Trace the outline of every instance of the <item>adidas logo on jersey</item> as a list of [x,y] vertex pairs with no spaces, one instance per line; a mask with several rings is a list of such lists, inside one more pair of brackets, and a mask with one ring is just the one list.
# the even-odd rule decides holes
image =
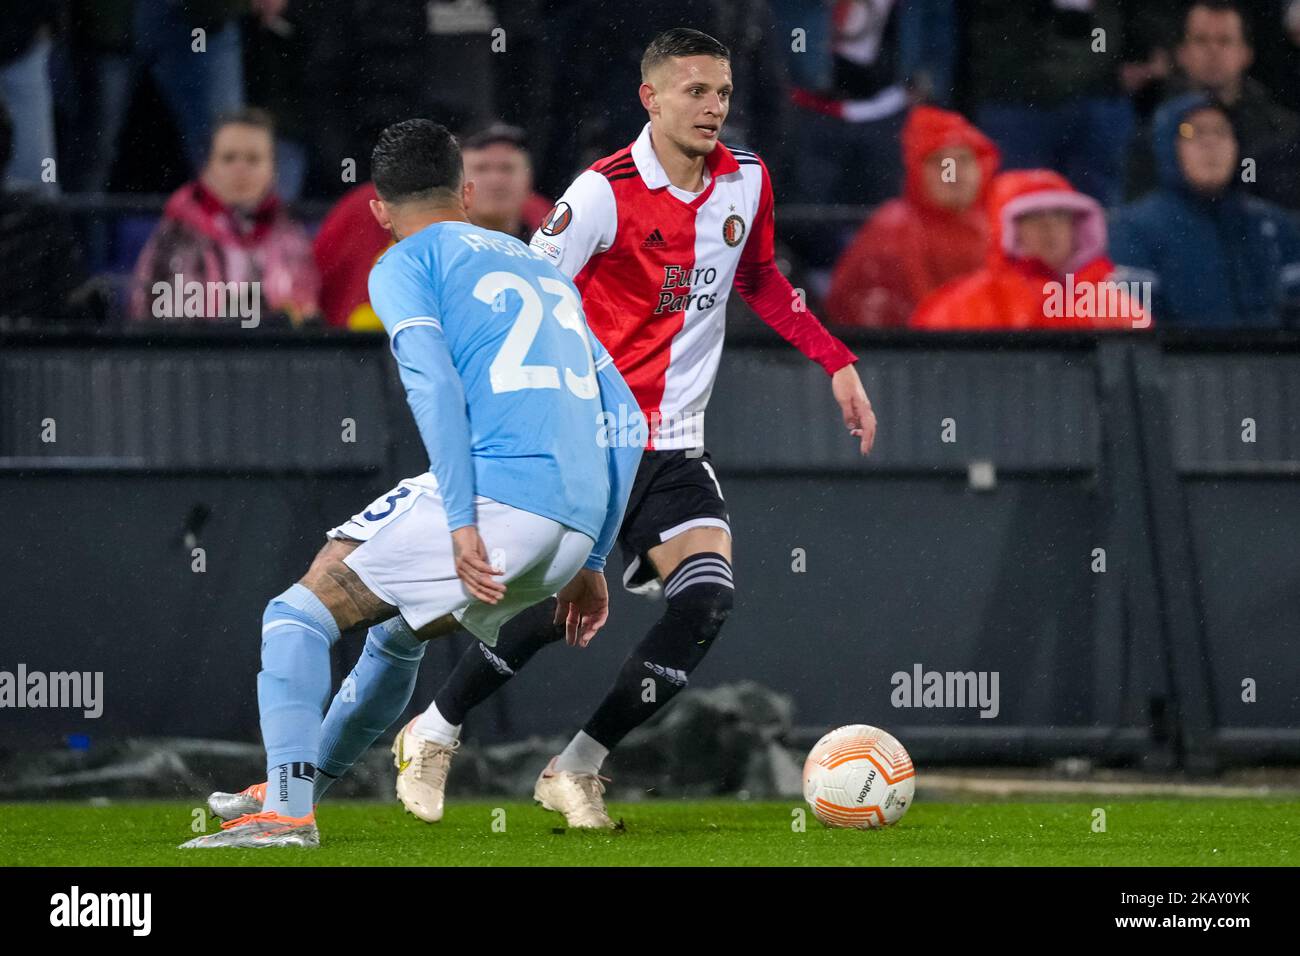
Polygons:
[[642,248],[663,248],[667,244],[659,229],[655,228],[646,238],[641,245]]

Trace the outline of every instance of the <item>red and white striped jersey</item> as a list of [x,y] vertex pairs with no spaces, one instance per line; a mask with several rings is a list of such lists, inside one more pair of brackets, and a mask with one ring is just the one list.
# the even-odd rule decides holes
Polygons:
[[[759,314],[831,373],[854,358],[810,316],[773,264],[773,192],[767,169],[754,153],[717,144],[706,160],[705,189],[694,196],[672,185],[652,148],[649,123],[633,144],[593,164],[571,184],[530,242],[574,280],[582,295],[587,321],[630,386],[651,429],[648,447],[662,449],[694,448],[703,445],[703,417],[720,361],[728,294],[740,271],[756,291],[765,285],[767,309],[745,296]],[[791,315],[773,316],[773,308]]]

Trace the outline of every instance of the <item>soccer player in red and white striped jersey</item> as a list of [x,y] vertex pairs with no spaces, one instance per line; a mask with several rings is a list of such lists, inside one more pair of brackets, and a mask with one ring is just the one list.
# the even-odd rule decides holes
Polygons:
[[[547,807],[564,813],[570,826],[610,827],[598,771],[607,753],[683,688],[717,635],[733,603],[729,517],[719,483],[703,441],[704,413],[720,361],[727,298],[733,286],[759,317],[827,372],[846,427],[867,454],[877,425],[848,349],[816,320],[774,263],[773,187],[765,163],[751,151],[724,146],[719,139],[729,109],[732,85],[728,50],[698,30],[674,29],[656,38],[645,51],[639,96],[650,118],[637,141],[599,161],[575,179],[533,238],[531,246],[575,279],[589,324],[635,394],[649,437],[620,534],[627,587],[638,592],[664,593],[665,614],[634,649],[591,720],[539,777],[534,795]],[[441,766],[434,792],[406,805],[420,815],[434,805],[441,816],[445,768],[465,714],[559,636],[545,610],[517,617],[494,649],[471,646],[426,713],[401,733],[407,750],[429,748],[428,763]]]

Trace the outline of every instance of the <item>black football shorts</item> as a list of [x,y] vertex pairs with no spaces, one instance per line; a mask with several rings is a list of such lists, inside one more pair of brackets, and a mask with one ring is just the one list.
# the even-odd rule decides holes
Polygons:
[[698,449],[652,450],[644,453],[636,475],[618,538],[624,557],[624,585],[630,592],[652,596],[660,591],[657,573],[647,555],[650,549],[685,531],[697,527],[719,527],[731,534],[727,509],[708,451]]

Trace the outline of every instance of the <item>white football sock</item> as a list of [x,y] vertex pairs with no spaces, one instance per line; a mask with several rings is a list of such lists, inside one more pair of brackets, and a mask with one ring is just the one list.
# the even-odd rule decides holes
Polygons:
[[431,703],[427,710],[417,719],[412,731],[416,736],[448,747],[458,741],[461,726],[449,723],[437,709],[436,703]]
[[583,774],[597,774],[610,751],[581,730],[570,742],[557,758],[554,767],[556,771]]

